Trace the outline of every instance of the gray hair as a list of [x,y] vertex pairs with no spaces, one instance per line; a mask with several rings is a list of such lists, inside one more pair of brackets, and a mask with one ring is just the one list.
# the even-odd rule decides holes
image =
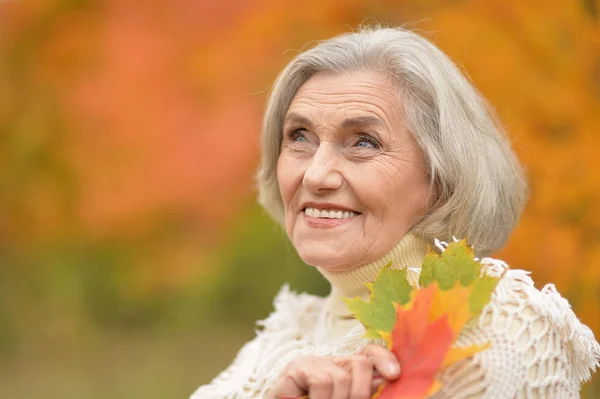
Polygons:
[[517,224],[527,198],[527,185],[523,170],[511,148],[505,133],[493,110],[449,58],[432,43],[415,33],[401,28],[387,28],[375,26],[344,34],[322,42],[292,59],[276,79],[267,104],[262,131],[262,158],[257,178],[260,203],[275,220],[283,224],[284,210],[277,179],[277,163],[280,151],[284,119],[293,98],[299,89],[310,77],[319,72],[344,73],[367,69],[389,74],[397,83],[406,126],[412,132],[423,152],[431,185],[432,205],[423,219],[410,230],[431,243],[435,238],[448,241],[453,237],[467,238],[480,257],[502,248]]

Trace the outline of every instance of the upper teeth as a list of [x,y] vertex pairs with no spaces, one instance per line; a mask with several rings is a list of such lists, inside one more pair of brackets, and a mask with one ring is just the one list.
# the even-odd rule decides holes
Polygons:
[[321,210],[314,208],[306,208],[304,211],[306,215],[311,217],[328,218],[335,218],[340,219],[352,217],[357,215],[357,213],[352,211],[328,210]]

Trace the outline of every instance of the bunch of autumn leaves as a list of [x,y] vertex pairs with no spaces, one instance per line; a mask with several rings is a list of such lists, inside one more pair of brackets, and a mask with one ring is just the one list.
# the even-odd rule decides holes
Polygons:
[[391,262],[382,269],[374,283],[367,284],[371,297],[367,303],[360,298],[344,299],[350,310],[366,329],[365,338],[383,339],[399,361],[402,375],[396,380],[382,385],[372,399],[416,399],[427,398],[441,388],[441,384],[436,378],[439,372],[448,366],[469,357],[487,348],[490,344],[455,347],[454,343],[463,328],[476,319],[489,301],[499,279],[482,272],[482,264],[478,262],[466,240],[449,243],[440,256],[430,249],[424,259],[416,290],[409,282],[407,270],[393,270]]
[[378,399],[412,399],[425,398],[436,392],[441,386],[436,377],[442,369],[487,348],[489,344],[455,348],[454,344],[462,329],[480,315],[484,307],[489,301],[499,279],[481,272],[482,264],[475,259],[472,248],[464,240],[452,243],[439,255],[430,249],[424,259],[421,270],[418,289],[413,288],[408,280],[407,270],[394,270],[389,263],[380,273],[375,282],[367,285],[370,292],[370,301],[366,302],[359,298],[345,299],[349,308],[366,329],[365,337],[373,339],[383,339],[398,359],[402,371],[399,379],[383,384],[374,396]]

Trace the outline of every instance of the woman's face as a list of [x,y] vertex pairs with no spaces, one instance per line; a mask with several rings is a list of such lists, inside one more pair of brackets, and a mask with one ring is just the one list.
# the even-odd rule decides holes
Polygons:
[[426,211],[429,189],[429,183],[421,151],[413,136],[405,127],[396,84],[390,78],[378,72],[362,71],[340,75],[320,73],[315,75],[304,84],[293,99],[285,118],[281,151],[278,162],[277,175],[285,211],[285,225],[287,233],[300,256],[306,263],[332,271],[348,270],[376,260],[389,252],[411,227],[422,219]]

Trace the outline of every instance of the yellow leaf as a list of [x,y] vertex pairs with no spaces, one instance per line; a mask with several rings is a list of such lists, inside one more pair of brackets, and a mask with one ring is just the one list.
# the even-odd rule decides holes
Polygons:
[[483,345],[474,345],[467,347],[463,348],[455,347],[449,350],[445,358],[443,363],[443,367],[445,367],[472,356],[477,353],[486,349],[490,346],[489,342]]
[[472,317],[469,307],[469,298],[473,290],[473,284],[466,286],[462,286],[458,281],[453,288],[445,291],[436,288],[429,316],[429,320],[435,320],[446,314],[448,318],[448,323],[456,335],[462,330],[464,326]]

